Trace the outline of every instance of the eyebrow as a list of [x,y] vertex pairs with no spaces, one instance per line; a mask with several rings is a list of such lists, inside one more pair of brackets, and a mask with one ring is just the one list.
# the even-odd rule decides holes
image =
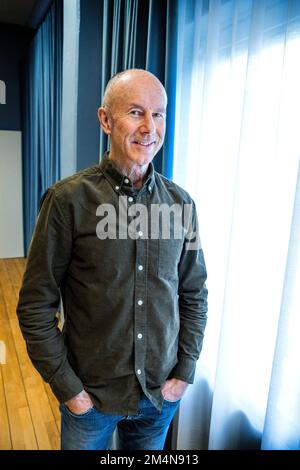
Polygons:
[[[128,108],[135,108],[133,107],[139,108],[143,108],[145,107],[141,105],[136,103],[130,103],[128,106]],[[166,108],[156,108],[158,109],[153,109],[153,111],[157,112],[166,113]]]

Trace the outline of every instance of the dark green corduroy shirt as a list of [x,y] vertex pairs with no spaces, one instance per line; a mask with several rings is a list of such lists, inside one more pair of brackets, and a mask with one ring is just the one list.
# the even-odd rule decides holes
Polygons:
[[[117,225],[120,230],[120,201],[130,207],[139,203],[150,211],[153,205],[192,205],[191,223],[195,229],[196,217],[193,201],[185,191],[155,171],[150,163],[147,179],[140,190],[135,190],[127,178],[120,174],[106,154],[100,165],[89,168],[59,182],[49,189],[44,197],[31,244],[17,310],[20,324],[31,360],[60,402],[65,402],[85,388],[90,395],[97,409],[112,414],[132,415],[137,413],[142,390],[157,408],[161,408],[163,401],[160,388],[167,378],[177,378],[193,383],[196,362],[201,350],[207,314],[206,270],[202,250],[188,250],[185,237],[167,239],[160,228],[158,237],[148,235],[145,223],[137,227],[136,237],[121,235],[110,229],[110,236],[105,238],[106,204],[115,208]],[[62,334],[58,328],[56,314],[62,297],[65,321]],[[131,215],[127,222],[138,220]]]

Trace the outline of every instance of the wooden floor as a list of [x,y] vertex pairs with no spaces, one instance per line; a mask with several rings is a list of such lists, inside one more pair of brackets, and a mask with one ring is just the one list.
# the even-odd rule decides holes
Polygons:
[[32,365],[28,357],[24,340],[20,331],[16,314],[16,306],[23,273],[26,261],[20,257],[15,259],[0,259],[0,341],[2,353],[4,343],[6,351],[5,364],[0,364],[0,449],[29,450],[34,449],[46,450],[59,449],[59,435],[60,419],[57,401],[48,385],[44,383]]

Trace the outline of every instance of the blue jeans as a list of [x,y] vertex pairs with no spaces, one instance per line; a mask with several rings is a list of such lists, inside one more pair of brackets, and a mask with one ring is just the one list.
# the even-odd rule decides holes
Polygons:
[[168,429],[171,422],[178,407],[180,400],[174,402],[164,401],[163,407],[161,412],[156,409],[149,399],[144,396],[140,401],[138,414],[133,416],[111,415],[97,411],[94,407],[82,414],[78,415],[73,413],[64,405],[60,405],[61,417],[61,450],[108,450],[113,432],[117,426],[120,450],[159,450],[163,449]]

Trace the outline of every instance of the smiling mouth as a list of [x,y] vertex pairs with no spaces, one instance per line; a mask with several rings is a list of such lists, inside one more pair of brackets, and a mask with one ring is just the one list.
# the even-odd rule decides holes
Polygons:
[[132,143],[139,145],[141,145],[142,147],[149,148],[151,145],[155,144],[155,141],[147,142],[139,141],[135,141]]

